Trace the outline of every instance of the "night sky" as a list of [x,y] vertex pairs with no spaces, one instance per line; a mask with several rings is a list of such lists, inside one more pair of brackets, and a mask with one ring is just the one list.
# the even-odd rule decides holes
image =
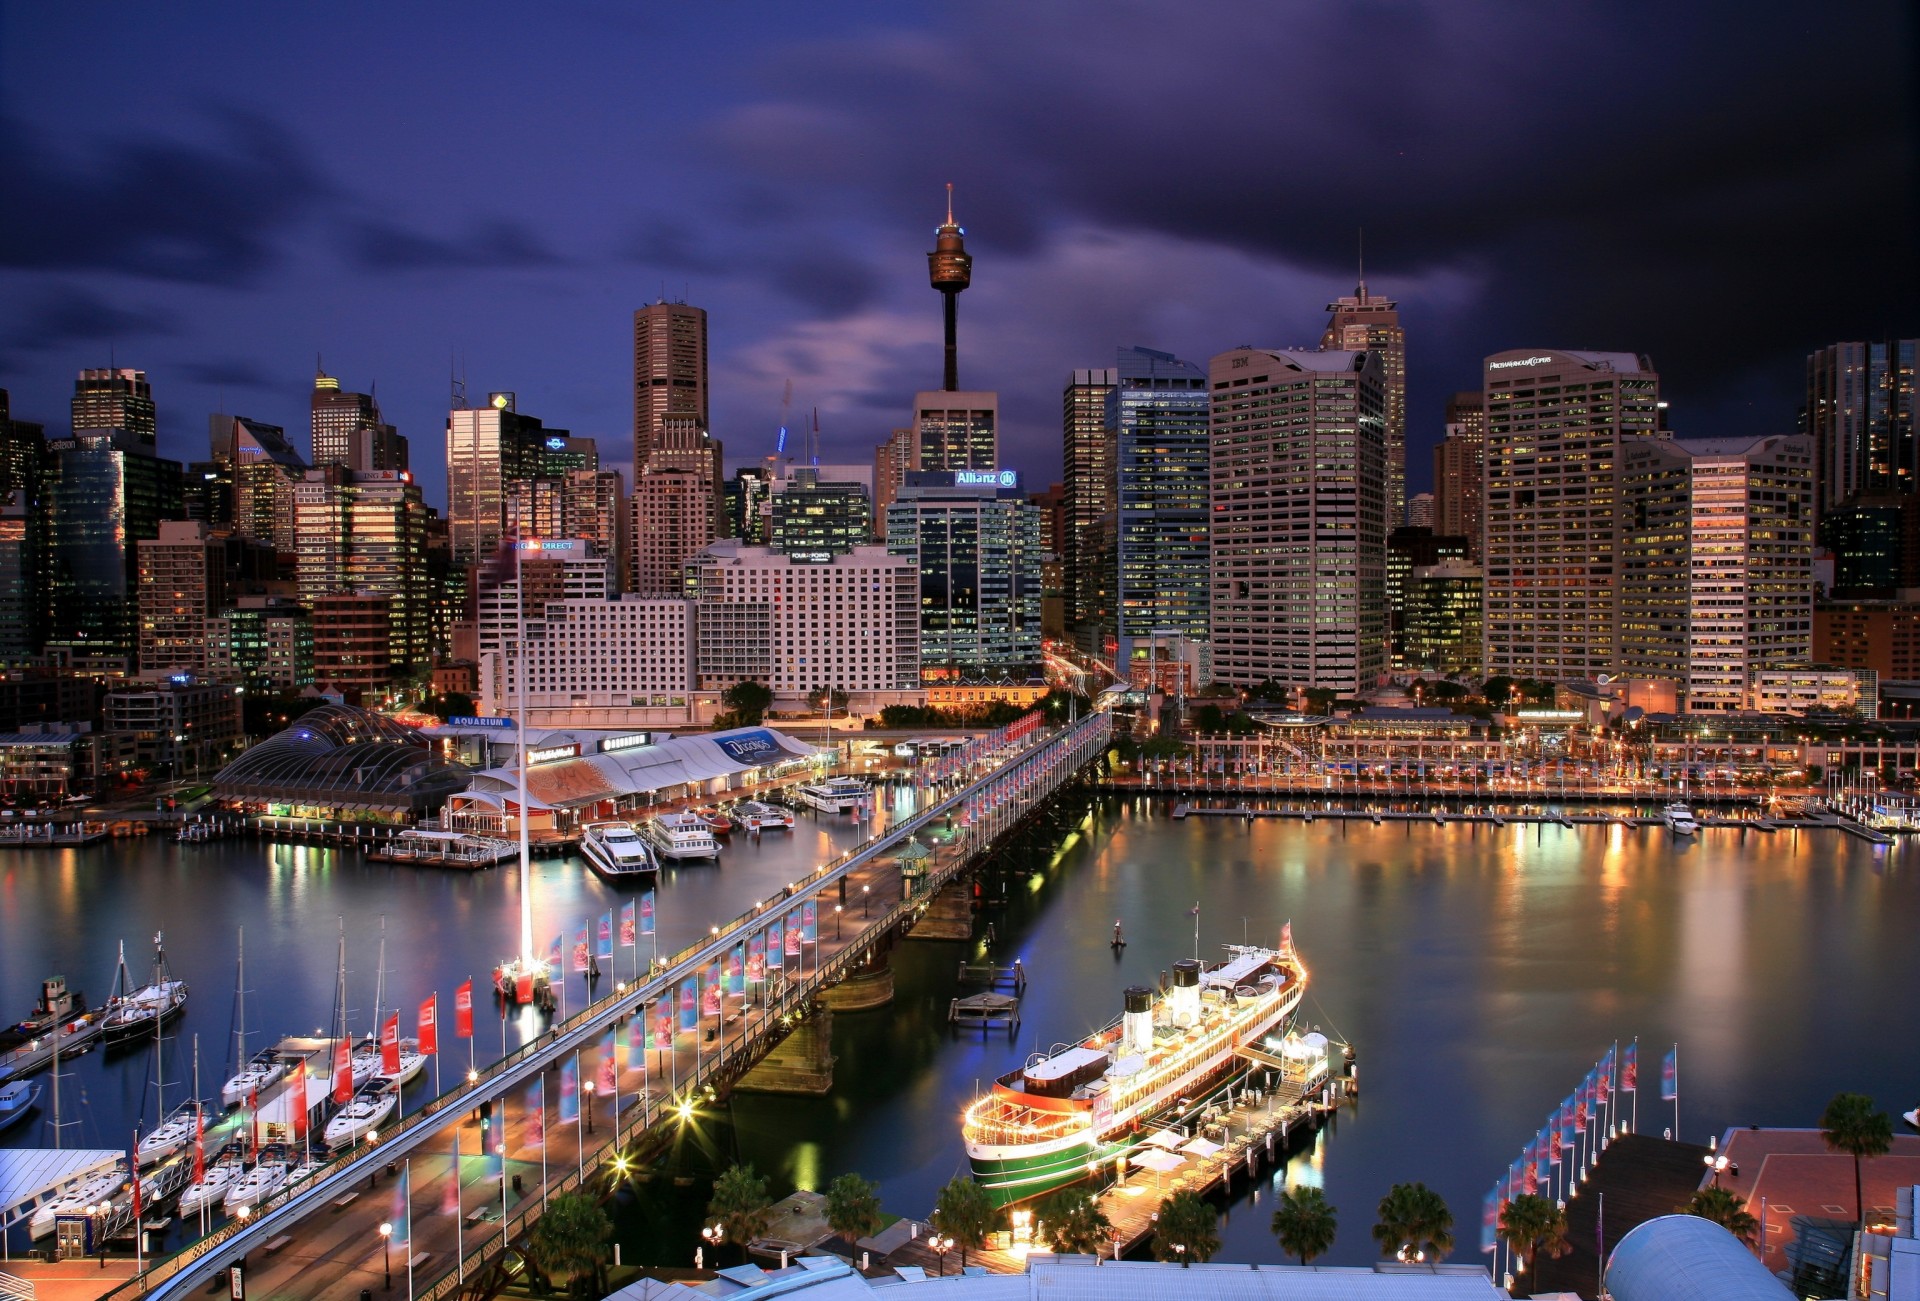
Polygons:
[[1682,437],[1791,431],[1805,353],[1828,341],[1918,334],[1914,31],[1899,3],[1136,3],[796,4],[18,3],[0,7],[0,377],[17,414],[65,433],[73,373],[114,359],[150,373],[168,456],[203,459],[207,413],[220,408],[289,426],[304,449],[314,355],[350,389],[374,383],[386,414],[408,437],[430,501],[443,502],[442,427],[455,365],[475,397],[504,388],[546,422],[600,438],[607,461],[630,456],[630,312],[664,293],[710,311],[714,428],[735,464],[769,453],[787,379],[798,411],[819,407],[824,459],[864,459],[939,374],[939,306],[924,261],[951,180],[976,271],[961,304],[961,384],[1001,390],[1006,458],[1042,485],[1059,474],[1060,390],[1070,367],[1109,365],[1116,344],[1161,347],[1199,362],[1234,345],[1316,345],[1330,297],[1353,291],[1356,229],[1364,226],[1369,287],[1400,300],[1409,335],[1410,481],[1424,488],[1447,394],[1478,383],[1478,358],[1505,347],[1590,347],[1651,353]]

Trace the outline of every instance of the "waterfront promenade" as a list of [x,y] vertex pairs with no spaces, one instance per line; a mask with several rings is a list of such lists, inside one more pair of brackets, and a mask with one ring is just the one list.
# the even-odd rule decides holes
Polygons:
[[[637,988],[617,984],[592,1006],[429,1104],[376,1144],[342,1158],[301,1191],[166,1258],[111,1294],[118,1297],[190,1295],[243,1258],[264,1293],[351,1297],[395,1274],[395,1288],[420,1297],[447,1296],[525,1233],[546,1198],[591,1179],[601,1164],[660,1125],[698,1125],[704,1103],[719,1095],[787,1034],[815,994],[864,962],[876,942],[912,923],[938,888],[1106,750],[1110,720],[1098,714],[1060,732],[1036,734],[990,761],[987,771],[857,850],[828,863],[660,964]],[[794,957],[788,940],[779,974],[697,1006],[688,1030],[669,1001],[683,982],[736,959],[770,934],[784,935],[809,906],[814,916]],[[632,1024],[651,1036],[662,1013],[672,1015],[665,1048],[649,1047],[639,1062],[615,1053],[609,1089],[602,1049],[608,1037]],[[559,1123],[560,1071],[571,1063],[577,1068],[582,1107],[578,1122]],[[505,1152],[483,1155],[477,1109],[485,1102],[505,1134]],[[934,856],[916,865],[909,889],[897,857],[910,838],[930,844]],[[535,1079],[546,1079],[543,1123],[532,1125],[525,1099]],[[403,1173],[408,1196],[395,1197]]]

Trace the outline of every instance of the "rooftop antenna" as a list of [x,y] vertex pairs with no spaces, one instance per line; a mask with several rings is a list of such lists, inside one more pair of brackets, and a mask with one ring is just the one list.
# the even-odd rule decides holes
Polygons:
[[1358,276],[1357,296],[1363,305],[1368,299],[1364,271],[1364,227],[1357,228]]
[[457,353],[450,352],[450,377],[451,405],[452,409],[463,409],[466,405],[465,382],[459,364]]
[[820,465],[819,454],[819,427],[818,409],[816,405],[812,410],[811,431],[809,445],[809,462],[811,466],[816,468]]

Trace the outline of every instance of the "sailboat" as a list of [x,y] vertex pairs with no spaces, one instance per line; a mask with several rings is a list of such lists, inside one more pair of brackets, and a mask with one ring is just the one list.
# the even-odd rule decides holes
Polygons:
[[369,1062],[369,1073],[403,1086],[419,1074],[425,1063],[425,1057],[419,1052],[418,1038],[401,1038],[398,1042],[398,1069],[391,1071],[385,1069],[380,1038],[385,1018],[384,991],[386,940],[386,918],[382,915],[373,1030],[353,1051],[356,1078],[360,1077],[360,1063]]
[[163,945],[163,932],[156,932],[154,939],[154,961],[149,983],[137,989],[130,989],[123,942],[120,947],[114,997],[110,1000],[103,1026],[104,1037],[109,1043],[129,1038],[143,1032],[153,1023],[169,1019],[183,1010],[188,994],[187,982],[171,978]]
[[[135,1144],[135,1162],[138,1167],[145,1167],[162,1161],[178,1152],[192,1140],[199,1126],[200,1102],[196,1095],[185,1101],[170,1114],[165,1110],[164,1097],[163,1035],[160,1021],[155,1019],[155,1077],[157,1109],[163,1118],[152,1131]],[[196,1037],[195,1060],[195,1090],[197,1095],[198,1077],[197,1042]]]
[[222,1090],[222,1102],[227,1109],[239,1106],[281,1079],[289,1069],[286,1060],[273,1048],[262,1049],[249,1060],[246,1056],[246,1034],[244,972],[244,926],[239,931],[237,965],[236,998],[235,1062],[243,1064],[236,1074],[225,1083]]

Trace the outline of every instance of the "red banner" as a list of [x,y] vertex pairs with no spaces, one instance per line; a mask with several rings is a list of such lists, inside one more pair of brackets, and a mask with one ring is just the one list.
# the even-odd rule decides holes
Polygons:
[[293,1132],[295,1141],[302,1141],[308,1133],[309,1113],[308,1086],[306,1062],[302,1061],[295,1066],[289,1092],[292,1111]]
[[333,1072],[333,1101],[343,1105],[351,1100],[353,1093],[353,1084],[349,1042],[344,1037],[336,1041]]
[[1028,713],[1008,726],[1005,733],[1007,742],[1017,741],[1037,730],[1044,720],[1044,715],[1037,711]]
[[194,1141],[194,1155],[193,1182],[199,1183],[205,1180],[205,1157],[204,1142],[205,1114],[203,1106],[197,1106],[196,1111],[196,1123]]
[[419,1052],[430,1055],[437,1053],[437,993],[421,1003],[419,1008],[418,1023]]
[[455,1006],[456,1014],[456,1035],[460,1038],[473,1038],[472,982],[470,978],[456,990]]
[[249,1158],[257,1153],[260,1145],[257,1088],[249,1091],[246,1107],[249,1116]]
[[381,1029],[380,1046],[382,1057],[382,1073],[389,1075],[397,1075],[400,1069],[400,1059],[398,1025],[398,1016],[397,1012],[390,1016]]

